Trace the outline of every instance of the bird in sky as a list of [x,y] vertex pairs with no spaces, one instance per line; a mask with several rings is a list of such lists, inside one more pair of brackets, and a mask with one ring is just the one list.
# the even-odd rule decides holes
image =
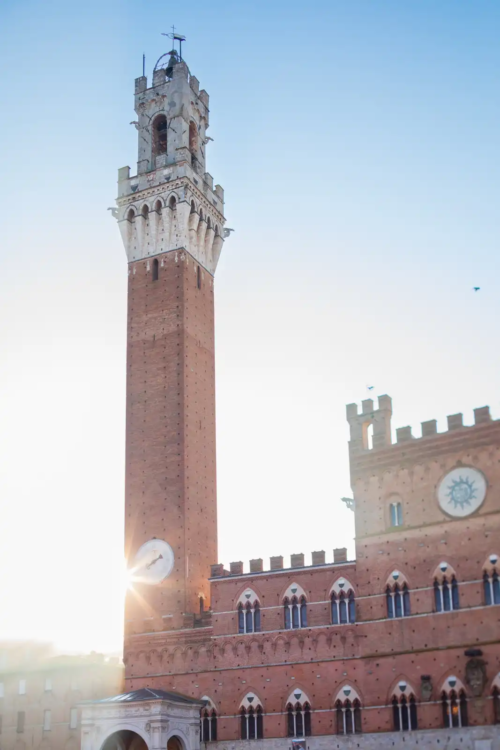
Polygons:
[[476,292],[480,290],[480,287],[479,286],[475,286],[474,285],[473,290]]
[[374,387],[372,384],[371,386],[367,385],[367,390],[370,391],[374,389]]

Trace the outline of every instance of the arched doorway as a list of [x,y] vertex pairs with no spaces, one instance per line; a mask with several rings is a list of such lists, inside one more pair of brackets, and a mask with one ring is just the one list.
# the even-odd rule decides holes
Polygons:
[[167,750],[183,750],[183,744],[179,737],[175,736],[173,736],[168,739],[167,746]]
[[101,750],[148,750],[148,746],[142,737],[132,730],[119,730],[110,735],[103,744]]

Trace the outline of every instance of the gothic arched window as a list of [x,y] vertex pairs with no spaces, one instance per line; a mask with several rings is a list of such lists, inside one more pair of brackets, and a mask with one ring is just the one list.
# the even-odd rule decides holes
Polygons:
[[252,605],[249,601],[244,605],[240,602],[238,606],[238,632],[241,634],[247,633],[260,632],[260,611],[259,602],[256,600]]
[[417,706],[415,698],[412,693],[407,699],[405,695],[396,696],[395,694],[392,700],[393,712],[393,721],[395,731],[403,731],[414,730],[418,728],[417,717]]
[[341,590],[338,594],[333,592],[331,596],[331,616],[333,624],[340,624],[355,623],[355,599],[354,592],[351,590],[347,593]]
[[284,601],[284,619],[285,629],[296,629],[304,627],[307,627],[307,602],[305,596],[301,596],[299,601],[298,596],[293,596],[290,600],[287,596]]
[[402,617],[410,615],[410,596],[408,587],[405,582],[401,587],[397,583],[393,586],[387,586],[386,592],[387,614],[389,619]]
[[451,728],[464,727],[468,726],[467,699],[463,689],[457,694],[456,690],[442,691],[442,700],[443,722],[445,728]]
[[311,710],[310,705],[307,701],[303,703],[299,701],[293,705],[292,703],[288,703],[287,708],[287,731],[288,737],[306,737],[311,735]]
[[154,121],[153,126],[153,155],[156,156],[167,153],[167,120],[165,115],[158,115]]
[[[263,739],[263,710],[259,702],[255,705],[242,705],[240,712],[241,738],[243,740]],[[246,702],[248,703],[249,697],[247,696]],[[255,700],[251,695],[252,701]]]
[[342,734],[344,735],[361,733],[362,729],[361,720],[361,705],[358,699],[351,700],[347,699],[343,701],[339,699],[335,703],[336,713],[337,734]]
[[217,741],[217,715],[215,709],[204,708],[201,713],[200,730],[200,739],[202,742],[213,741]]
[[458,583],[455,576],[453,575],[450,582],[445,575],[440,583],[436,578],[434,582],[434,592],[436,613],[437,612],[456,610],[460,608],[459,599]]
[[500,582],[497,570],[494,568],[489,574],[485,569],[483,576],[483,583],[485,604],[487,605],[500,604]]

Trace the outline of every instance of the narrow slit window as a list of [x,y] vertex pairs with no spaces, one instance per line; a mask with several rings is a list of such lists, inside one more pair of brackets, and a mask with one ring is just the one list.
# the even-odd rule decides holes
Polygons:
[[159,277],[159,263],[158,259],[154,259],[153,261],[152,278],[153,281],[158,281]]

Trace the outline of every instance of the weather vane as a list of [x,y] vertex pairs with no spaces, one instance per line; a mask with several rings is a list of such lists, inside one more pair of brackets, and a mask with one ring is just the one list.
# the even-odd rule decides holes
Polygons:
[[161,33],[165,36],[172,39],[174,43],[174,50],[175,48],[175,41],[179,41],[179,58],[182,62],[182,42],[186,40],[186,36],[176,33],[174,24],[172,27],[172,32],[168,33]]

